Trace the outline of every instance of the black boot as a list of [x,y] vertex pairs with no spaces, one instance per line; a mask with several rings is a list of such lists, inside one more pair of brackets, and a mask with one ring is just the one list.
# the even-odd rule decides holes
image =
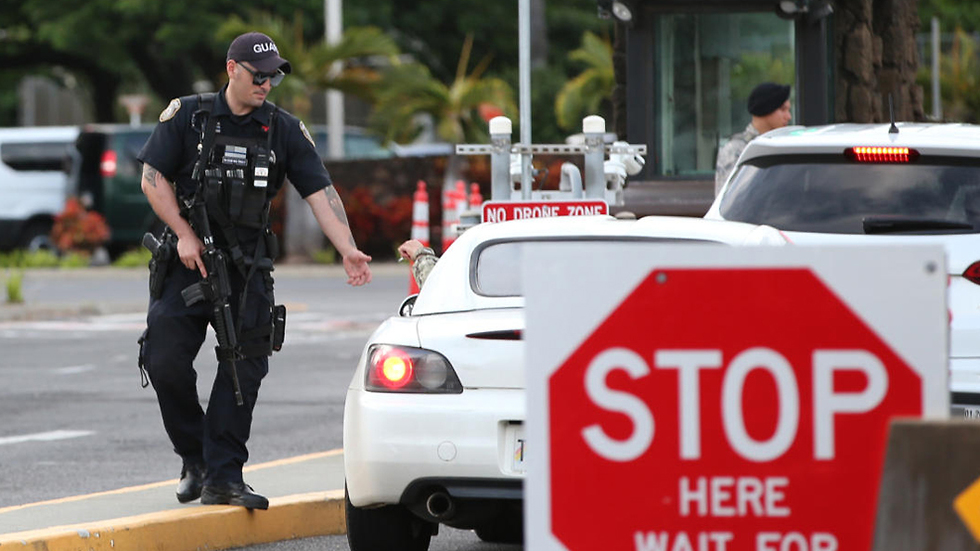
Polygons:
[[197,499],[201,496],[203,484],[206,475],[206,471],[202,464],[185,464],[181,472],[181,478],[178,484],[176,492],[177,499],[181,503],[186,503]]
[[229,483],[204,485],[201,497],[201,504],[223,504],[241,506],[250,509],[268,509],[269,503],[267,498],[259,494],[253,492],[250,486],[241,482],[233,482]]

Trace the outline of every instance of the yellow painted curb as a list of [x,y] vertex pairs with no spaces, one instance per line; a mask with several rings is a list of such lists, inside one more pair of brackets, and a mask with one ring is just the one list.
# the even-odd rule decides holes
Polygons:
[[265,511],[250,511],[241,507],[213,505],[167,511],[103,521],[0,535],[0,550],[27,549],[38,551],[177,551],[204,549],[215,550],[308,537],[343,534],[345,530],[343,490],[333,490],[270,499],[270,508]]

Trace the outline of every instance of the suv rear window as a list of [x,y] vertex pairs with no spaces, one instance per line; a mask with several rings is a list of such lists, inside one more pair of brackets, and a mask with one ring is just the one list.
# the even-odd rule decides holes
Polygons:
[[720,213],[725,219],[772,226],[787,231],[852,234],[877,233],[900,233],[923,234],[980,232],[980,160],[922,156],[915,163],[897,164],[878,164],[851,162],[838,155],[826,156],[777,156],[754,159],[739,167],[720,205]]
[[69,160],[69,148],[72,142],[10,142],[0,144],[0,160],[14,170],[23,171],[67,171]]

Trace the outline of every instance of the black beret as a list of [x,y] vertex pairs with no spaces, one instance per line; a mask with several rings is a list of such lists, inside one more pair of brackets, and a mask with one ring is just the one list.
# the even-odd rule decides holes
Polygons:
[[790,86],[767,82],[759,85],[754,88],[749,96],[747,106],[750,114],[761,117],[768,115],[775,111],[789,99],[790,91]]

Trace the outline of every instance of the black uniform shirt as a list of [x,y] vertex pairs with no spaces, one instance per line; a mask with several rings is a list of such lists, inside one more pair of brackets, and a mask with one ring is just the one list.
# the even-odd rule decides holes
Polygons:
[[[160,121],[137,158],[160,171],[164,177],[176,185],[178,197],[188,197],[195,192],[198,184],[190,178],[198,156],[197,147],[200,141],[200,132],[192,129],[192,114],[199,110],[199,96],[192,95],[173,100],[160,116]],[[333,184],[305,127],[299,119],[280,108],[275,118],[272,146],[275,157],[278,177],[270,185],[275,193],[282,185],[283,176],[287,176],[302,197],[306,197]],[[226,84],[216,95],[212,105],[211,116],[219,117],[220,127],[218,134],[238,138],[265,138],[275,105],[267,101],[262,106],[243,116],[233,115],[225,99]]]

